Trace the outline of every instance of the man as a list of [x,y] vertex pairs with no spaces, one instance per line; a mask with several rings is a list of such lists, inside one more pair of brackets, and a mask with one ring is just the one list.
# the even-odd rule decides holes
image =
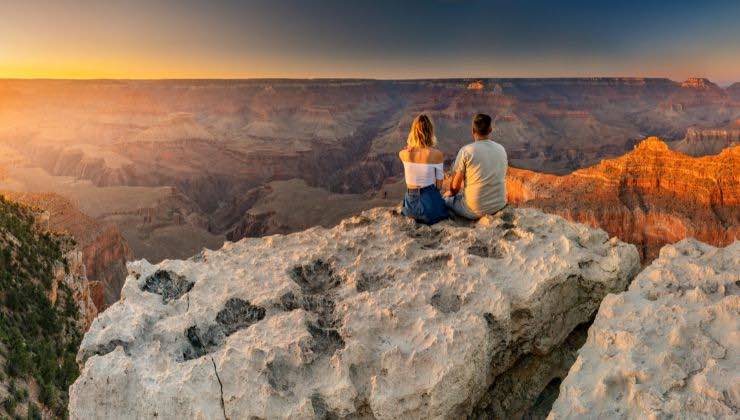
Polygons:
[[506,204],[506,196],[505,179],[508,163],[505,149],[499,144],[490,139],[492,128],[490,115],[478,114],[473,118],[472,127],[472,134],[474,142],[465,146],[459,151],[452,169],[452,179],[450,185],[450,190],[445,199],[445,204],[455,213],[468,219],[477,220],[487,214],[492,214],[503,208]]

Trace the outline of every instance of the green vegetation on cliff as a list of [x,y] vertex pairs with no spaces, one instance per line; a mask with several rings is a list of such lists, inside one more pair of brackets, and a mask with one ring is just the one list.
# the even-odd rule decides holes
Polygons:
[[66,271],[67,263],[63,255],[68,239],[43,232],[36,228],[34,213],[28,208],[0,197],[0,364],[0,418],[40,417],[40,409],[36,404],[46,406],[46,412],[57,417],[66,417],[66,411],[69,385],[80,375],[75,357],[82,335],[77,321],[78,309],[70,290],[63,282],[58,282],[56,303],[49,299],[55,284],[54,267],[62,264]]

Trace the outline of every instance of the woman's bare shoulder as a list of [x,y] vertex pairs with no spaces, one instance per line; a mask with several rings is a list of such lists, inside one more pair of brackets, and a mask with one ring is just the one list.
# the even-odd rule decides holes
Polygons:
[[403,161],[408,161],[410,158],[409,150],[407,148],[403,148],[405,149],[400,150],[398,154],[399,158]]

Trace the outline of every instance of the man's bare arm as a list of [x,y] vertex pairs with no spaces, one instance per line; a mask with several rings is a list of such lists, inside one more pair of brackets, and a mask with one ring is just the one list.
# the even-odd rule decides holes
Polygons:
[[455,195],[462,189],[464,181],[464,174],[460,173],[461,172],[457,172],[453,174],[451,183],[450,184],[450,194],[454,196]]

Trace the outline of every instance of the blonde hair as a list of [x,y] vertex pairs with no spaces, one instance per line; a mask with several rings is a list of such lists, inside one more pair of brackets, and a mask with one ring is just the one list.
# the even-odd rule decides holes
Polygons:
[[412,123],[410,131],[407,140],[407,146],[410,148],[417,148],[432,147],[436,145],[437,140],[434,134],[434,127],[430,118],[426,114],[421,114],[416,117]]

